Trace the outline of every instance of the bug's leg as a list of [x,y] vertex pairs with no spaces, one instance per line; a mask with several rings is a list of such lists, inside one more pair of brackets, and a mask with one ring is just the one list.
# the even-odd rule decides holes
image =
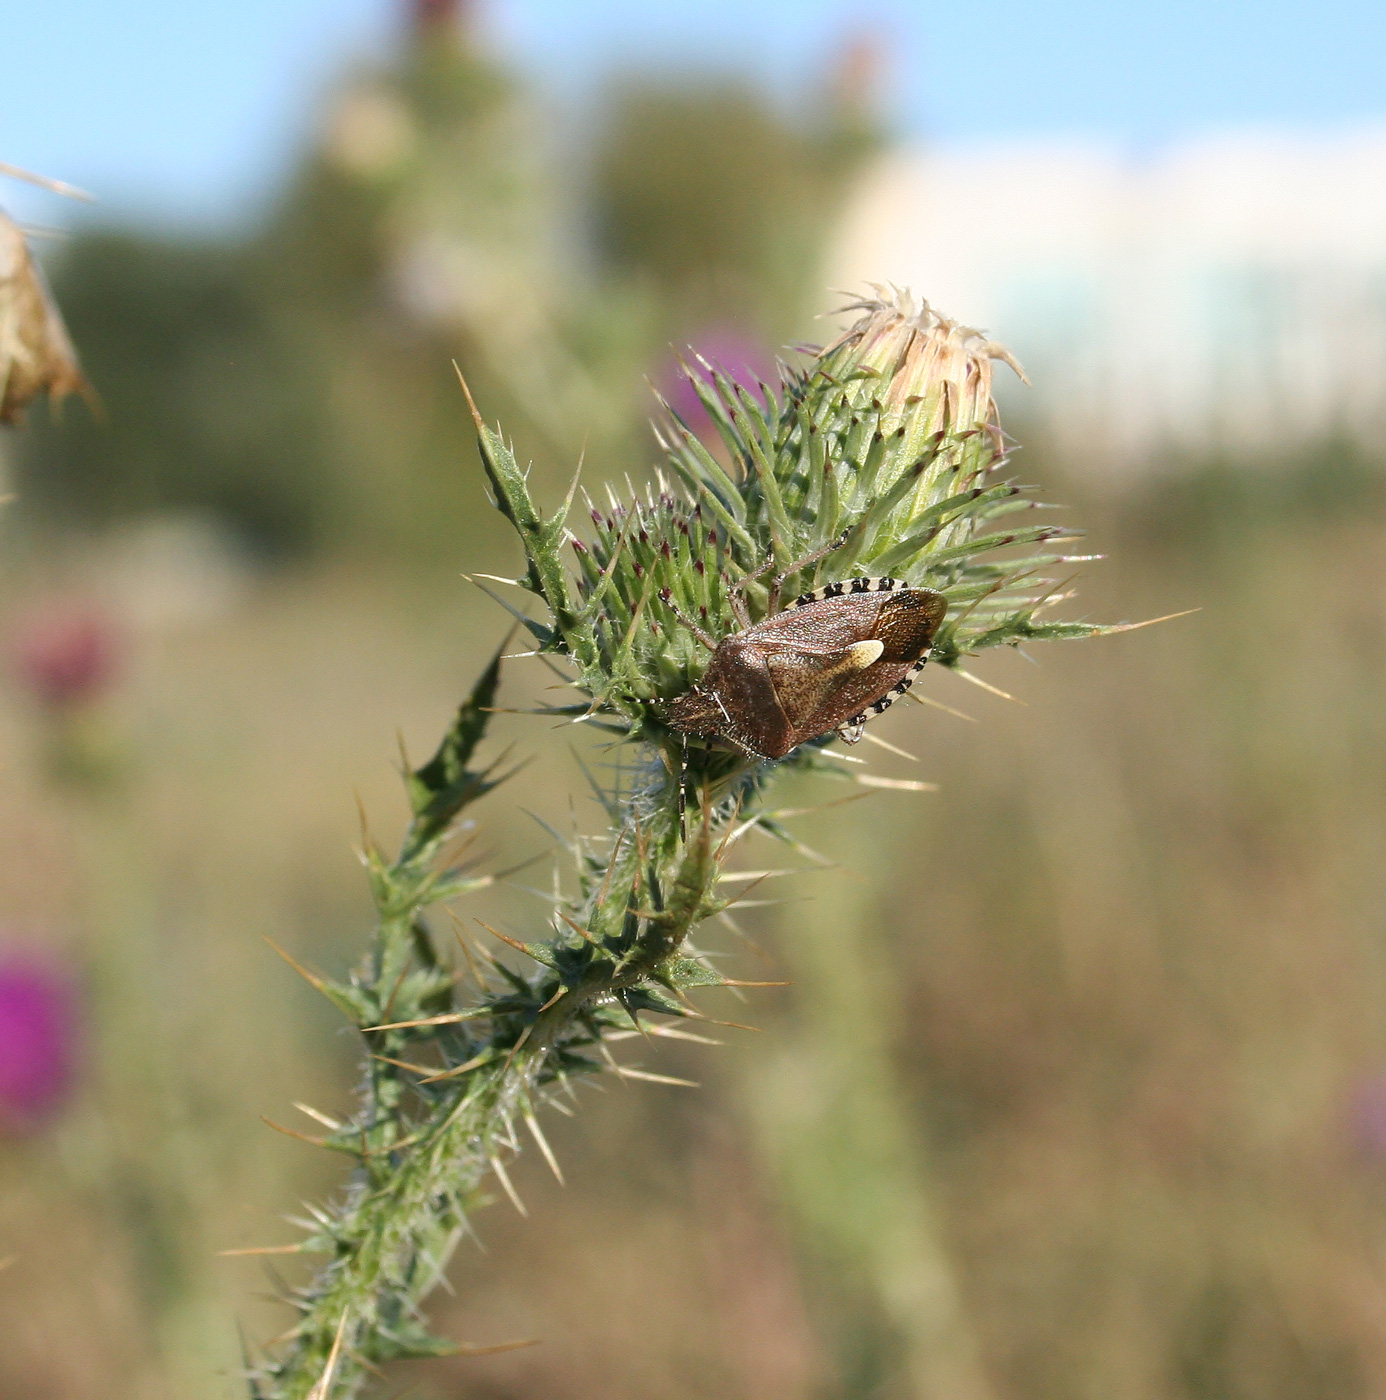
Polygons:
[[785,581],[824,558],[841,547],[847,539],[851,529],[844,529],[835,539],[815,552],[793,563],[774,576],[770,584],[767,616],[774,615],[778,608],[780,592]]
[[744,592],[741,586],[747,580],[743,579],[727,590],[727,597],[739,627],[743,630],[747,629],[753,624],[745,603]]
[[[780,591],[785,580],[817,562],[843,545],[851,530],[845,529],[832,541],[815,552],[796,561],[775,575],[770,584],[766,617],[776,613]],[[746,585],[775,567],[773,558],[758,568],[748,573],[731,585],[729,593],[733,608],[744,628],[750,625],[749,617],[745,613],[743,593]]]
[[682,624],[700,641],[711,651],[716,651],[718,644],[700,625],[670,601],[668,605]]
[[687,764],[688,756],[688,739],[686,733],[682,739],[682,748],[681,761],[678,777],[678,814],[680,834],[680,839],[683,844],[687,843],[686,805]]
[[752,625],[745,601],[745,589],[748,584],[774,567],[772,558],[756,569],[744,575],[728,586],[727,597],[740,626],[744,630]]
[[864,732],[864,717],[858,716],[838,726],[836,733],[846,744],[856,744],[862,739]]

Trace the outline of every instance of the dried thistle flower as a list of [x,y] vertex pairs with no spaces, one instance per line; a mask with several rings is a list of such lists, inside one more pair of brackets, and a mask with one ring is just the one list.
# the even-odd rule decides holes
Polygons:
[[0,210],[0,423],[19,424],[29,403],[42,392],[55,401],[86,387],[70,338],[41,271],[30,252],[21,228]]
[[[538,939],[489,931],[536,966],[530,973],[464,948],[477,989],[463,994],[428,930],[426,910],[490,883],[493,877],[437,865],[465,807],[501,781],[493,767],[470,766],[495,704],[500,658],[484,674],[434,759],[406,777],[413,822],[397,859],[365,853],[380,920],[372,950],[347,981],[304,973],[363,1033],[368,1052],[359,1109],[345,1124],[323,1116],[323,1145],[356,1161],[351,1187],[337,1204],[313,1212],[300,1245],[272,1248],[327,1256],[314,1282],[285,1299],[299,1314],[285,1348],[251,1373],[257,1400],[327,1400],[354,1395],[382,1361],[461,1350],[429,1334],[420,1310],[493,1178],[519,1206],[504,1163],[519,1150],[522,1123],[557,1172],[537,1111],[584,1075],[660,1078],[617,1062],[611,1043],[634,1026],[650,1035],[677,1034],[669,1023],[702,1017],[689,994],[732,983],[691,942],[700,925],[735,902],[720,883],[727,851],[754,833],[788,839],[767,793],[779,764],[724,744],[686,742],[669,724],[669,707],[703,676],[711,643],[770,612],[778,584],[787,593],[866,574],[941,593],[949,610],[934,640],[934,658],[947,666],[995,644],[1099,634],[1096,624],[1039,620],[1058,593],[1048,571],[1081,558],[1060,551],[1074,531],[1024,520],[1038,505],[1002,474],[1007,459],[991,393],[992,363],[1010,359],[1001,348],[896,292],[853,303],[857,322],[800,369],[781,366],[781,385],[746,388],[705,362],[689,377],[725,449],[720,460],[669,406],[658,435],[666,461],[647,492],[586,505],[592,524],[584,540],[568,527],[579,483],[552,517],[541,514],[507,443],[476,416],[481,452],[497,505],[520,536],[526,569],[512,584],[543,603],[543,618],[505,602],[551,664],[569,666],[579,701],[539,711],[597,726],[634,749],[616,789],[599,791],[611,825],[601,836],[568,841],[576,875]],[[782,763],[821,768],[825,734],[797,747]],[[686,824],[681,809],[685,776],[695,798]]]

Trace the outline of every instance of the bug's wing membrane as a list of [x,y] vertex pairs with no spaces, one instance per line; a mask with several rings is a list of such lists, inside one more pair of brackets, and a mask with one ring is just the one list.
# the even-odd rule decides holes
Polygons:
[[831,648],[814,649],[807,645],[767,652],[766,663],[781,706],[794,731],[795,744],[840,727],[849,743],[859,736],[860,723],[868,713],[879,713],[910,683],[931,648],[933,637],[947,609],[946,599],[931,590],[909,589],[882,596],[870,630],[874,650],[868,651],[862,642]]
[[946,598],[932,590],[912,589],[891,595],[883,599],[874,634],[884,645],[886,658],[895,662],[912,663],[927,653],[947,609]]

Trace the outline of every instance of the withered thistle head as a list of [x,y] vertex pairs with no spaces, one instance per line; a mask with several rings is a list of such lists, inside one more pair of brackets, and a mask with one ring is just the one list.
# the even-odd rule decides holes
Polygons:
[[44,391],[55,401],[85,386],[64,322],[20,228],[0,210],[0,423],[20,423],[28,404]]
[[862,386],[854,405],[879,411],[879,427],[884,435],[900,434],[899,456],[904,462],[928,455],[932,439],[941,434],[964,442],[974,432],[989,440],[977,444],[976,466],[984,470],[1004,449],[992,386],[994,362],[1007,365],[1027,384],[1023,370],[1007,348],[974,329],[952,320],[921,300],[917,306],[911,293],[877,286],[875,297],[848,303],[841,312],[861,311],[860,317],[820,354],[832,362],[830,372],[837,379]]

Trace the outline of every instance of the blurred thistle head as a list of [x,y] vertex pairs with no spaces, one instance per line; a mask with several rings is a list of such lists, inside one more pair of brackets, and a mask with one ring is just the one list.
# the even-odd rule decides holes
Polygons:
[[429,36],[440,30],[451,32],[472,24],[472,5],[461,0],[411,0],[410,8],[412,29],[416,35]]
[[1366,1159],[1379,1162],[1386,1158],[1386,1074],[1379,1067],[1363,1072],[1351,1087],[1346,1104],[1346,1122],[1347,1134],[1353,1147]]
[[17,1134],[35,1131],[66,1102],[74,1070],[76,1038],[76,992],[74,976],[56,961],[29,951],[0,951],[0,1131]]
[[119,651],[114,623],[105,613],[87,602],[49,603],[21,622],[13,643],[13,667],[20,682],[45,707],[56,710],[72,708],[99,698],[108,688],[115,675]]

